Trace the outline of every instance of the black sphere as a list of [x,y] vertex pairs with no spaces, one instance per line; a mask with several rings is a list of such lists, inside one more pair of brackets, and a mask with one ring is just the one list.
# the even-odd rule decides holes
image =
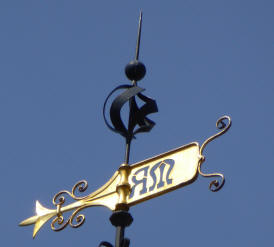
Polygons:
[[137,60],[133,60],[135,61],[131,61],[125,68],[125,70],[126,76],[127,76],[129,80],[134,81],[138,81],[142,79],[145,75],[146,73],[146,69],[144,64]]

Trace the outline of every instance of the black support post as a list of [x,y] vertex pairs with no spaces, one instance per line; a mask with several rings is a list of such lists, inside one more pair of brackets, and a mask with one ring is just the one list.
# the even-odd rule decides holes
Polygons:
[[112,224],[112,225],[116,227],[116,234],[115,247],[128,247],[130,242],[130,240],[124,237],[125,228],[129,226],[130,226],[133,221],[133,219],[130,213],[126,211],[116,211],[111,215],[110,220]]

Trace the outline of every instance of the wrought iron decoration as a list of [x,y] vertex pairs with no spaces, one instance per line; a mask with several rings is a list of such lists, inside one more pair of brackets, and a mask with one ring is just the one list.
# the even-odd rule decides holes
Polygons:
[[[127,247],[129,244],[129,239],[124,238],[124,229],[132,223],[133,219],[128,210],[132,206],[189,184],[193,183],[197,178],[199,174],[205,177],[214,177],[219,179],[213,179],[208,188],[215,193],[223,187],[225,180],[223,174],[217,173],[206,174],[201,171],[201,167],[205,159],[203,152],[208,143],[227,132],[231,126],[231,120],[229,116],[224,116],[217,120],[216,127],[221,131],[206,140],[201,146],[196,142],[191,143],[129,166],[130,145],[136,134],[143,132],[149,132],[156,124],[146,116],[158,111],[156,101],[143,94],[144,89],[137,86],[137,81],[141,80],[145,75],[146,71],[144,64],[139,61],[139,54],[142,20],[142,13],[140,14],[135,59],[126,66],[125,72],[129,80],[132,82],[131,85],[122,85],[115,88],[106,98],[103,108],[103,114],[106,125],[113,131],[123,136],[126,144],[125,161],[114,174],[108,182],[96,191],[85,196],[79,196],[75,194],[85,192],[88,186],[87,182],[83,180],[75,184],[71,192],[66,190],[61,191],[54,196],[52,202],[56,209],[48,209],[44,207],[36,200],[36,215],[29,218],[21,222],[19,226],[24,226],[34,224],[33,237],[35,237],[40,228],[49,220],[53,218],[51,225],[52,230],[59,231],[69,225],[76,228],[82,225],[85,220],[85,216],[79,213],[85,208],[93,206],[104,206],[113,211],[110,221],[113,225],[117,227],[115,247]],[[121,118],[121,109],[127,101],[129,104],[129,111],[128,126],[126,127]],[[119,90],[124,90],[113,101],[110,107],[109,115],[112,125],[110,124],[106,115],[106,109],[107,103],[112,95]],[[66,201],[65,196],[68,196],[76,202],[65,206]],[[65,221],[63,213],[68,211],[73,211],[70,217]],[[139,107],[136,101],[136,97],[143,101],[143,105]],[[110,247],[113,246],[107,242],[103,242],[99,245]]]
[[[140,13],[137,41],[135,59],[128,64],[125,69],[126,75],[130,81],[131,79],[132,85],[121,85],[115,88],[107,97],[104,104],[103,110],[103,114],[105,122],[109,129],[115,132],[121,134],[125,138],[126,142],[125,164],[128,164],[129,160],[130,145],[132,140],[137,133],[145,132],[149,132],[153,127],[156,124],[148,118],[147,119],[147,115],[158,111],[156,101],[142,94],[145,89],[141,88],[137,86],[137,81],[142,80],[146,73],[146,69],[144,64],[139,61],[139,54],[141,33],[142,21],[142,13]],[[110,111],[110,118],[113,125],[112,127],[107,120],[105,111],[106,109],[106,105],[111,95],[115,92],[122,89],[126,90],[115,98],[111,106]],[[126,128],[121,118],[121,114],[120,114],[122,106],[129,101],[129,112],[128,127]],[[146,103],[140,108],[138,107],[135,96]],[[139,126],[136,130],[135,127],[138,125]]]

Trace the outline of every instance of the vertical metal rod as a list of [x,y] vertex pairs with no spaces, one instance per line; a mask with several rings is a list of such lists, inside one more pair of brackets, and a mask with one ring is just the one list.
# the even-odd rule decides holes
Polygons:
[[130,149],[131,144],[131,140],[127,140],[126,143],[125,159],[124,163],[127,165],[129,164]]
[[124,227],[120,226],[117,226],[116,229],[116,234],[115,247],[121,247],[122,240],[124,239]]
[[[140,43],[141,37],[142,19],[142,11],[140,11],[139,21],[138,30],[137,40],[136,49],[135,60],[138,60],[139,58]],[[125,164],[129,164],[130,146],[132,137],[128,137],[126,140],[126,144],[125,159]],[[131,116],[132,100],[130,98],[129,103],[129,120],[128,124],[129,122],[130,124]],[[134,80],[133,79],[132,84],[135,86],[137,86],[137,82]]]
[[140,11],[139,24],[138,31],[137,42],[136,49],[135,60],[138,60],[139,58],[139,54],[140,42],[141,36],[142,20],[142,11]]
[[[116,230],[115,247],[123,247],[121,246],[123,239],[124,241],[125,226],[118,226],[116,224]],[[140,11],[139,22],[138,31],[137,42],[136,47],[135,60],[138,60],[139,58],[140,41],[141,37],[142,19],[142,11]],[[130,151],[132,136],[128,136],[126,139],[125,158],[124,164],[125,163],[127,166],[129,163]],[[129,114],[128,129],[129,129],[131,121],[132,107],[132,99],[130,99],[129,102]],[[133,79],[132,84],[135,86],[137,86],[136,80],[135,82]]]

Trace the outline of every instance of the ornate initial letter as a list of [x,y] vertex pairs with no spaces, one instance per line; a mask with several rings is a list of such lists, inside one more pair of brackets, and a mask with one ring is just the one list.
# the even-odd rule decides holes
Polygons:
[[[169,177],[172,170],[174,166],[174,160],[170,159],[166,159],[166,160],[159,162],[153,166],[151,170],[150,171],[150,176],[151,176],[153,180],[153,184],[154,185],[150,186],[149,191],[153,191],[154,190],[156,185],[157,179],[155,172],[158,167],[160,171],[160,176],[159,181],[157,185],[157,188],[160,188],[164,186],[166,181],[167,185],[168,184],[172,184],[172,179],[170,178]],[[163,179],[163,176],[165,168],[168,164],[169,166],[169,168],[166,174],[165,182]]]
[[[147,166],[145,167],[140,169],[136,171],[132,178],[132,183],[133,181],[134,185],[131,189],[131,193],[129,197],[130,198],[132,198],[134,195],[135,189],[137,185],[142,184],[142,190],[140,190],[140,195],[146,193],[147,191],[147,178],[148,170],[149,166]],[[139,180],[137,180],[136,176],[141,172],[145,173],[143,174],[143,178]]]

